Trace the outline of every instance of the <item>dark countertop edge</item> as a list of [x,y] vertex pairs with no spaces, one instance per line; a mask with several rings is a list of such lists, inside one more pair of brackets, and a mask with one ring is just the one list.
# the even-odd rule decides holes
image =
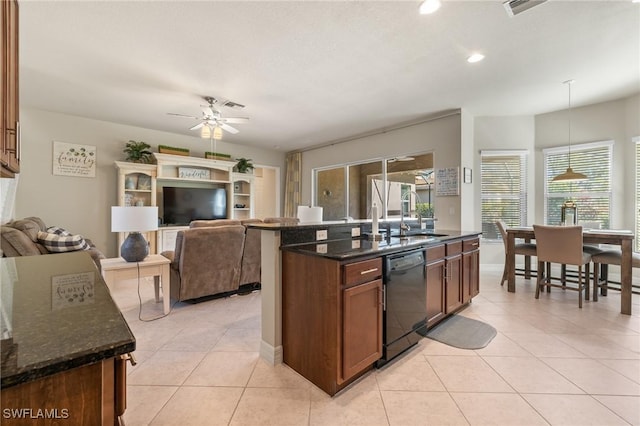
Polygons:
[[408,237],[406,245],[397,245],[364,251],[360,250],[356,250],[352,253],[331,254],[327,253],[320,253],[306,250],[302,250],[298,247],[314,244],[330,243],[333,240],[328,240],[302,243],[285,246],[281,246],[281,250],[299,253],[307,255],[322,257],[337,260],[344,260],[368,256],[390,254],[407,250],[409,248],[414,248],[439,245],[451,240],[462,239],[481,235],[482,231],[448,231],[457,233],[457,235],[451,235],[435,237],[438,240],[429,240],[427,241],[423,238]]
[[40,367],[28,366],[24,372],[20,372],[7,377],[2,376],[0,386],[3,389],[23,384],[75,368],[91,364],[107,359],[135,351],[136,343],[135,339],[131,341],[119,343],[115,346],[96,352],[92,352],[81,354],[70,354],[71,359],[63,359],[55,363]]

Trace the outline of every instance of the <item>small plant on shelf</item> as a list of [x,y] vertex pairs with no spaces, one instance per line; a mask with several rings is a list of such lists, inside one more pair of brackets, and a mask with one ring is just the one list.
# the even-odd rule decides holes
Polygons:
[[187,156],[189,155],[189,149],[185,148],[175,147],[164,145],[159,145],[158,148],[159,152],[162,153]]
[[148,149],[152,146],[142,141],[138,141],[130,140],[129,141],[123,151],[126,155],[126,161],[137,163],[151,163],[153,158],[152,157],[152,152]]
[[237,162],[235,168],[239,173],[249,173],[254,169],[254,165],[251,163],[252,159],[241,158],[237,158],[236,160]]

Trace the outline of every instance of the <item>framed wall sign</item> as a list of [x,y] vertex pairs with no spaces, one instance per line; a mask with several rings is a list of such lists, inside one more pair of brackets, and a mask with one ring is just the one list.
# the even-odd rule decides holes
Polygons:
[[436,196],[455,196],[459,195],[459,167],[453,167],[449,168],[436,169],[436,176],[435,180],[436,188]]
[[66,143],[53,141],[53,174],[63,176],[88,177],[96,177],[96,158],[97,150],[95,146]]

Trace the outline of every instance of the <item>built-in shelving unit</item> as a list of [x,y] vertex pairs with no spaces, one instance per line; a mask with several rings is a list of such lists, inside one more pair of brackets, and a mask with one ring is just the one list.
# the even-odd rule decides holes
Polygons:
[[[118,205],[122,206],[131,205],[157,206],[162,186],[169,186],[173,185],[201,187],[206,186],[227,188],[227,217],[235,219],[248,219],[254,217],[254,174],[233,173],[235,162],[177,155],[154,153],[157,164],[145,164],[116,161],[116,166],[118,170]],[[162,227],[157,233],[151,232],[145,236],[150,243],[150,252],[155,253],[167,250],[172,250],[177,232],[186,227]],[[126,236],[122,233],[119,237],[119,247]]]

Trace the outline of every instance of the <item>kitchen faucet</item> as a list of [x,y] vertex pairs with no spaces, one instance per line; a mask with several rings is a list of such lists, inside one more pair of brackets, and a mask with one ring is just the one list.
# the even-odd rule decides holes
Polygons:
[[[400,207],[401,207],[400,211],[401,215],[400,226],[400,238],[407,238],[406,232],[410,230],[410,226],[404,222],[404,217],[402,205],[405,200],[409,198],[412,193],[416,196],[416,200],[421,203],[423,203],[419,195],[413,190],[410,190],[404,193],[401,192],[401,200]],[[418,219],[418,224],[422,230],[422,217],[420,213],[417,213]]]

